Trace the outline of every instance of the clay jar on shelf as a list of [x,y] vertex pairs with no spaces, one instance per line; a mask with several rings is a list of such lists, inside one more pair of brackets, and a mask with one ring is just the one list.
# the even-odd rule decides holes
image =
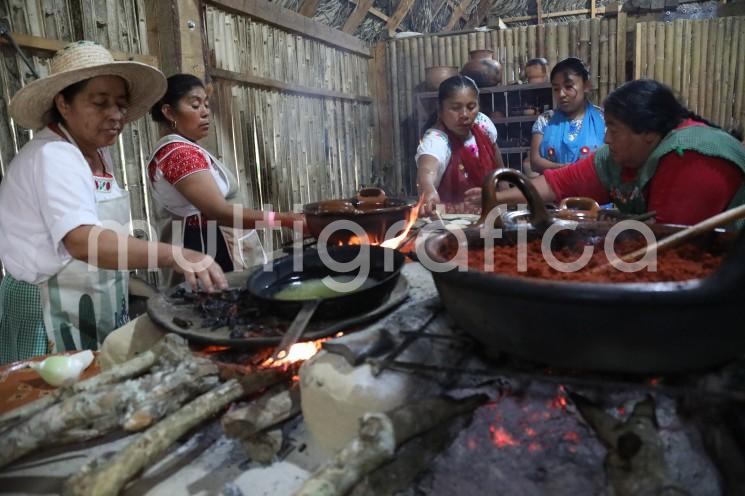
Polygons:
[[425,68],[425,79],[427,84],[427,88],[432,91],[437,91],[441,83],[445,80],[458,74],[458,68],[453,66],[434,66]]
[[465,64],[461,70],[461,74],[469,77],[473,79],[479,87],[495,86],[500,84],[502,75],[502,68],[500,63],[493,59],[493,50],[480,49],[470,51],[470,60]]

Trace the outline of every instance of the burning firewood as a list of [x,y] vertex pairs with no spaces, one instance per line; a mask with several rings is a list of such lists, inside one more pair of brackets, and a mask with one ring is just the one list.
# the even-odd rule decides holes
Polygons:
[[281,431],[266,432],[271,428],[300,413],[300,401],[299,388],[296,383],[292,386],[283,384],[277,386],[246,406],[232,409],[223,416],[222,421],[223,428],[228,436],[239,439],[252,460],[261,463],[269,463],[280,449],[282,444]]
[[406,405],[387,413],[370,413],[364,416],[361,422],[358,437],[354,439],[331,460],[323,466],[301,487],[295,496],[326,496],[346,494],[358,481],[394,456],[394,451],[408,440],[437,426],[451,418],[470,411],[486,401],[486,395],[474,395],[460,400],[444,397],[430,398],[414,404]]
[[570,393],[571,398],[584,418],[595,431],[608,450],[605,462],[610,492],[617,496],[629,496],[641,494],[660,494],[663,490],[670,494],[687,494],[679,488],[675,487],[666,464],[663,445],[658,433],[654,399],[649,397],[637,403],[626,422],[618,421],[601,409],[579,394]]
[[[121,426],[128,430],[140,430],[147,427],[154,421],[178,409],[182,403],[218,384],[217,368],[211,361],[191,354],[185,341],[177,336],[169,336],[150,353],[146,353],[93,379],[89,379],[68,390],[63,390],[57,393],[52,404],[41,402],[25,410],[31,415],[13,427],[0,433],[0,445],[4,446],[0,454],[0,468],[39,448],[67,442],[88,439],[95,435],[102,435]],[[149,374],[119,383],[113,382],[148,370]]]
[[191,429],[216,413],[235,400],[263,389],[283,379],[286,375],[277,369],[258,372],[242,381],[231,380],[204,394],[149,429],[112,458],[103,462],[95,460],[88,464],[66,482],[63,495],[106,495],[117,494],[127,482],[145,467],[151,464],[174,442]]

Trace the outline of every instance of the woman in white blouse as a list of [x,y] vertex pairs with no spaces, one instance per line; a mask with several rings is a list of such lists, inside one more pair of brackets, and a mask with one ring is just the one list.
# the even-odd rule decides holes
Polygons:
[[415,159],[417,164],[417,185],[422,204],[422,215],[432,213],[438,203],[455,203],[478,204],[480,200],[480,191],[484,178],[494,169],[504,167],[497,143],[497,131],[489,118],[479,112],[479,89],[471,78],[459,75],[443,81],[439,87],[437,119],[426,131],[419,145]]
[[125,123],[143,116],[165,89],[165,76],[155,68],[136,62],[116,62],[104,47],[88,41],[71,43],[55,54],[50,65],[50,75],[27,85],[16,94],[10,104],[10,114],[18,125],[37,131],[12,161],[0,186],[0,256],[7,272],[0,282],[0,363],[58,351],[95,348],[112,331],[128,321],[127,293],[128,269],[168,266],[184,274],[194,287],[198,278],[205,290],[227,287],[223,272],[212,258],[191,250],[140,240],[128,235],[130,216],[128,196],[115,180],[107,147],[115,143]]

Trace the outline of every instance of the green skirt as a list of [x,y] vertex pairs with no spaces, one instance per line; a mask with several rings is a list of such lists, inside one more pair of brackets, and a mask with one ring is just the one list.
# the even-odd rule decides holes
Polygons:
[[49,353],[49,345],[45,329],[39,288],[36,285],[14,279],[11,275],[7,274],[0,281],[0,363],[7,363]]

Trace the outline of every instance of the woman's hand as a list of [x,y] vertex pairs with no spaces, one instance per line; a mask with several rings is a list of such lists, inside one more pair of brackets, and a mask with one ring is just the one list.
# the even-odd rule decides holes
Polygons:
[[464,192],[464,203],[467,208],[472,209],[480,210],[482,201],[481,199],[482,195],[482,187],[475,187],[469,189]]
[[229,286],[222,270],[212,257],[196,251],[184,248],[174,247],[172,268],[177,272],[183,274],[186,280],[193,289],[197,290],[199,286],[205,291],[209,292],[225,289]]
[[427,186],[423,188],[420,198],[420,202],[421,204],[419,212],[419,216],[428,216],[435,211],[436,205],[440,203],[440,198],[438,193],[436,189],[432,186]]

